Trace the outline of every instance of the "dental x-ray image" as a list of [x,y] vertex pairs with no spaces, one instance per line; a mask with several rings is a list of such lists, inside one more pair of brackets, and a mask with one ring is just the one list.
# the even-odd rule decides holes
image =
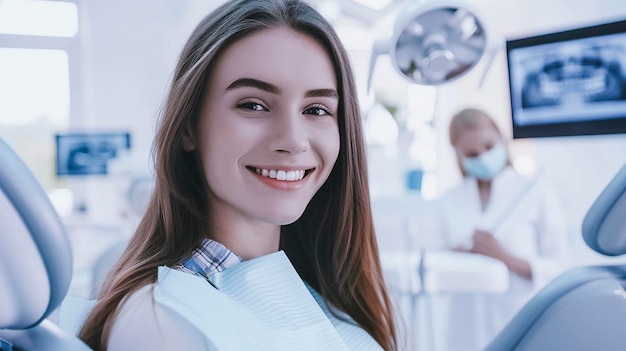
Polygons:
[[543,106],[572,105],[614,100],[622,100],[626,98],[626,91],[621,63],[618,61],[619,57],[626,49],[623,45],[594,45],[587,47],[573,43],[570,48],[570,52],[565,51],[557,52],[548,52],[544,55],[526,61],[527,72],[522,91],[522,108],[526,109]]
[[508,62],[514,137],[534,137],[622,133],[626,132],[626,30],[626,21],[621,21],[507,41],[507,58]]
[[130,149],[130,133],[74,133],[72,134],[59,134],[56,136],[57,158],[57,175],[107,175],[107,162],[118,155],[120,151]]

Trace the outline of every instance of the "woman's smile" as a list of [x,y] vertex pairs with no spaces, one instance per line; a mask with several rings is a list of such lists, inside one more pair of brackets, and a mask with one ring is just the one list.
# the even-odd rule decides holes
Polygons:
[[306,177],[314,171],[314,168],[292,170],[256,168],[248,167],[248,169],[253,175],[257,179],[263,184],[271,188],[284,191],[293,191],[301,189],[307,181]]
[[307,169],[286,170],[280,169],[266,169],[264,168],[246,167],[250,170],[261,176],[270,178],[282,181],[298,181],[303,179],[307,173]]

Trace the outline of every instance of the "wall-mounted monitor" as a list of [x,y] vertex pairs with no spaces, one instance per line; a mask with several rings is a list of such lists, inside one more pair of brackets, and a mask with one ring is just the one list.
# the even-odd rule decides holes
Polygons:
[[513,133],[514,138],[626,133],[626,20],[622,20],[585,27],[555,32],[534,36],[507,40],[506,44],[511,102]]
[[129,150],[131,145],[130,138],[130,133],[124,132],[120,133],[78,133],[56,134],[56,152],[57,156],[56,169],[57,175],[66,176],[106,175],[108,173],[107,168],[108,161],[116,157],[125,150]]

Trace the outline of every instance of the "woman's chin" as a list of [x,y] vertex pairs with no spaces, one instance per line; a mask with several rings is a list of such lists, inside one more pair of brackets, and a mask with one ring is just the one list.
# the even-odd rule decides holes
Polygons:
[[284,211],[280,213],[273,214],[269,214],[265,217],[264,221],[272,224],[279,225],[288,225],[293,223],[299,219],[303,215],[304,209],[301,211],[296,211],[286,212]]

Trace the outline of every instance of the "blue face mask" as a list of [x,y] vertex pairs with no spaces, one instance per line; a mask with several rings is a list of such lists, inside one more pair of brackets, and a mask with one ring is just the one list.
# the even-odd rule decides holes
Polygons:
[[506,166],[507,162],[507,156],[506,151],[503,145],[500,143],[491,148],[491,149],[476,157],[469,157],[462,160],[463,167],[467,175],[475,177],[482,180],[490,180]]

